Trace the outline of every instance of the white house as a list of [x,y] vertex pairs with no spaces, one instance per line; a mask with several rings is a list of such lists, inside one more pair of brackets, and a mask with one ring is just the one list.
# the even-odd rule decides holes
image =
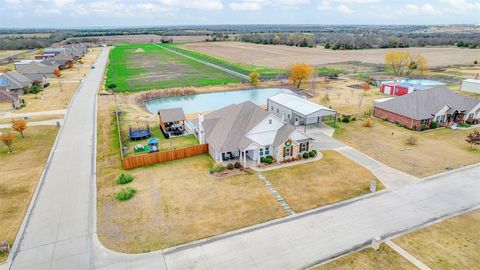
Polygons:
[[465,79],[467,80],[463,80],[461,86],[461,91],[469,92],[474,93],[480,94],[480,80],[476,79]]
[[305,131],[308,124],[318,124],[322,122],[322,118],[326,116],[335,116],[337,111],[317,104],[295,95],[287,94],[279,94],[267,99],[267,103],[268,111],[293,126],[305,125]]
[[206,115],[200,114],[198,119],[193,121],[194,129],[200,143],[208,143],[209,147],[209,154],[218,162],[234,159],[238,159],[245,164],[249,161],[260,163],[261,157],[272,156],[278,161],[298,156],[298,155],[311,150],[313,139],[280,119],[280,118],[268,112],[251,102],[247,101],[239,104],[233,104],[210,113]]

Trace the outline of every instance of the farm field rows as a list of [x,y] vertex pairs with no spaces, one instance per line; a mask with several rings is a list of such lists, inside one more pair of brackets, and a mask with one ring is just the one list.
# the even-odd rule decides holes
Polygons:
[[107,85],[112,84],[116,84],[116,90],[122,92],[138,91],[159,88],[201,86],[241,82],[239,78],[203,64],[168,51],[162,48],[162,45],[148,44],[118,44],[110,53],[110,58],[107,73]]
[[308,48],[293,47],[278,45],[265,45],[237,42],[204,42],[202,43],[194,43],[182,45],[182,48],[201,52],[213,56],[222,58],[228,61],[244,63],[259,66],[282,69],[287,68],[290,64],[300,62],[305,62],[311,65],[315,66],[354,61],[373,64],[383,64],[385,53],[389,51],[406,51],[417,54],[421,54],[426,57],[430,67],[453,65],[473,65],[474,55],[479,54],[478,50],[450,47],[416,48],[382,49],[348,50],[327,50],[322,47]]

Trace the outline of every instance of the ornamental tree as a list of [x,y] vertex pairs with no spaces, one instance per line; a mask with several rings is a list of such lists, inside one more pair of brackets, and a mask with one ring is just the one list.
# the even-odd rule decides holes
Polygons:
[[312,74],[314,70],[311,66],[305,63],[299,63],[291,66],[289,80],[295,85],[299,88],[300,88],[302,82],[309,79]]
[[9,153],[13,152],[13,144],[15,137],[10,133],[5,133],[1,135],[0,136],[0,140],[8,147],[9,151]]
[[12,123],[12,129],[15,131],[20,133],[22,138],[24,138],[24,133],[23,133],[27,128],[27,122],[25,120],[21,119],[17,120],[13,120]]
[[474,131],[468,135],[467,136],[465,140],[470,144],[470,150],[472,150],[474,145],[480,145],[480,132],[477,130]]

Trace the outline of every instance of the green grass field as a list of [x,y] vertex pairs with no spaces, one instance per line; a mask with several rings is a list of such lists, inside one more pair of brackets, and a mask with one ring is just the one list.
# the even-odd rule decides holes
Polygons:
[[110,53],[109,63],[107,73],[107,86],[111,84],[116,84],[116,91],[121,92],[129,92],[174,87],[202,86],[215,85],[240,82],[241,79],[227,73],[173,53],[153,44],[118,44]]

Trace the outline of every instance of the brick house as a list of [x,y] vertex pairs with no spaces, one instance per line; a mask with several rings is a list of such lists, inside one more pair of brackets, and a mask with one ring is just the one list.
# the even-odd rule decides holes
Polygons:
[[411,129],[420,130],[422,125],[430,126],[432,122],[436,122],[440,126],[450,126],[455,123],[468,122],[472,123],[480,121],[480,101],[476,99],[464,96],[443,87],[438,87],[423,91],[419,91],[395,98],[374,102],[373,116],[381,118],[393,123],[399,123]]

